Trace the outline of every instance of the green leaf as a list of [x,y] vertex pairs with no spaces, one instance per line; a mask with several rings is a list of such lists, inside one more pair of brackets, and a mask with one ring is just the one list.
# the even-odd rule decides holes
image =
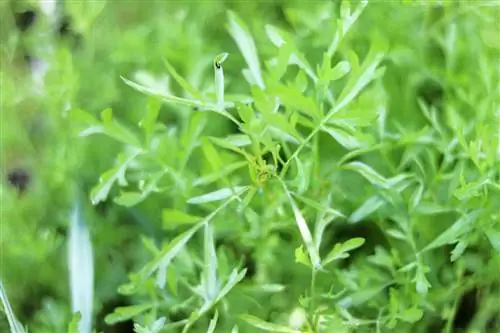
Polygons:
[[259,59],[257,53],[254,41],[247,27],[235,12],[231,11],[227,11],[228,21],[227,29],[234,41],[235,41],[247,64],[251,75],[251,80],[250,84],[255,84],[263,90],[265,87],[261,72]]
[[139,277],[135,283],[140,282],[144,283],[150,276],[160,269],[166,269],[187,243],[200,228],[213,219],[213,217],[217,214],[236,198],[236,196],[232,196],[206,217],[195,225],[175,238],[165,247],[162,250],[153,261],[141,269]]
[[373,196],[368,199],[355,211],[348,217],[348,221],[351,223],[356,223],[363,220],[366,217],[376,211],[381,207],[385,204],[384,203],[383,199],[377,196]]
[[492,227],[489,227],[485,228],[485,234],[488,239],[495,250],[500,253],[500,232]]
[[358,248],[362,246],[365,242],[364,238],[357,237],[350,239],[343,243],[337,243],[323,261],[323,266],[325,266],[331,262],[338,260],[344,259],[350,257],[348,252]]
[[304,264],[305,265],[308,267],[311,267],[311,263],[309,258],[304,250],[304,246],[302,245],[299,246],[299,247],[295,249],[295,262]]
[[99,182],[91,191],[90,195],[92,204],[95,205],[102,201],[106,200],[109,192],[114,183],[117,182],[122,186],[128,185],[125,177],[125,173],[129,165],[141,152],[137,150],[130,152],[128,156],[124,154],[120,155],[118,159],[119,165],[106,172],[100,177]]
[[209,163],[213,170],[214,171],[219,171],[223,168],[223,163],[221,157],[220,157],[218,152],[213,146],[210,140],[204,138],[201,143],[201,145],[205,158]]
[[183,89],[188,93],[196,100],[202,101],[203,99],[201,94],[197,88],[196,88],[181,76],[178,73],[172,65],[168,60],[167,58],[163,58],[163,61],[166,68],[169,73],[182,88]]
[[88,124],[89,126],[79,132],[79,137],[84,137],[99,133],[103,134],[123,143],[131,145],[139,149],[142,146],[137,134],[127,128],[114,119],[113,118],[111,109],[107,108],[101,112],[101,122],[81,110],[74,111],[74,117],[80,122]]
[[354,292],[348,296],[345,297],[338,301],[338,305],[343,308],[347,308],[354,307],[364,304],[368,301],[380,294],[380,292],[386,288],[386,285],[381,285],[383,286],[366,287]]
[[478,218],[482,212],[482,209],[477,209],[464,215],[456,221],[455,221],[451,227],[446,230],[433,241],[420,251],[425,252],[442,246],[444,245],[453,243],[458,241],[460,237],[466,233],[473,228],[473,224]]
[[244,191],[248,189],[248,186],[236,186],[232,188],[222,188],[202,195],[190,198],[187,202],[190,204],[201,204],[218,201],[223,200],[232,196],[241,194]]
[[217,272],[218,264],[213,232],[212,226],[207,223],[204,229],[204,264],[203,280],[204,288],[204,297],[206,301],[212,301],[216,296],[219,291],[219,282],[217,278]]
[[167,208],[162,211],[163,228],[168,229],[173,229],[181,225],[188,225],[193,224],[198,222],[203,218],[191,215],[182,211]]
[[81,210],[78,204],[74,204],[70,219],[70,226],[68,234],[68,254],[67,252],[71,300],[71,312],[80,312],[81,318],[79,325],[79,329],[80,333],[90,332],[92,324],[94,297],[94,272],[95,268],[94,259],[94,251],[89,230],[83,218]]
[[300,330],[293,329],[286,326],[284,326],[268,322],[265,321],[257,317],[247,314],[243,315],[241,315],[240,318],[252,326],[260,330],[269,332],[278,333],[300,333]]
[[68,333],[75,333],[80,331],[79,328],[79,324],[81,319],[81,315],[80,312],[75,312],[72,316],[72,318],[69,324],[67,329]]
[[372,45],[361,67],[359,68],[354,65],[358,62],[356,54],[352,53],[350,63],[353,69],[348,81],[341,93],[333,110],[334,113],[342,109],[350,103],[361,91],[365,87],[373,80],[383,74],[383,69],[378,69],[378,65],[383,58],[388,46],[385,41],[379,40],[375,40]]
[[253,109],[251,105],[242,104],[238,104],[237,109],[238,114],[245,124],[249,124],[254,118],[255,120],[255,114]]
[[333,208],[323,205],[315,200],[296,193],[294,193],[294,196],[300,201],[304,203],[309,206],[314,208],[320,212],[329,214],[333,217],[344,217],[345,215],[341,212]]
[[427,294],[428,290],[431,286],[430,282],[427,279],[425,275],[425,268],[420,265],[417,265],[417,268],[415,278],[411,281],[416,283],[416,289],[419,294]]
[[215,57],[214,62],[215,87],[216,98],[217,102],[217,106],[222,110],[224,107],[224,76],[222,64],[228,57],[229,53],[222,53]]
[[150,145],[151,139],[153,134],[155,130],[156,121],[158,117],[161,106],[161,101],[151,97],[148,101],[147,110],[146,114],[143,119],[139,122],[139,126],[143,129],[146,139],[146,144],[148,148]]
[[280,101],[284,105],[289,109],[298,111],[301,113],[314,119],[319,119],[321,116],[321,112],[315,101],[311,98],[304,95],[296,86],[292,85],[287,86],[281,84],[272,89],[272,93],[279,97]]
[[119,307],[115,308],[113,313],[106,315],[105,320],[106,324],[111,325],[131,319],[152,308],[154,304],[150,303],[146,303],[148,304],[143,304],[123,307]]
[[[247,144],[251,144],[251,140],[247,137],[249,136],[243,136],[245,137],[240,136],[238,141],[229,139],[231,138],[220,139],[222,138],[209,137],[210,142],[211,141],[218,146],[222,148],[230,150],[239,154],[247,158],[248,160],[251,159],[251,156],[238,146],[242,145],[246,146]],[[244,138],[244,140],[240,139]]]
[[286,60],[288,64],[292,64],[296,65],[300,68],[315,82],[317,81],[317,78],[303,53],[298,50],[293,40],[292,36],[288,33],[269,24],[268,23],[265,27],[266,34],[274,45],[281,49],[288,48],[285,53],[286,57],[282,60]]
[[342,168],[347,170],[351,170],[355,171],[361,175],[371,183],[374,185],[384,188],[389,188],[389,186],[386,178],[382,176],[370,166],[361,162],[355,161],[342,166]]
[[187,129],[183,133],[180,140],[182,149],[178,160],[179,164],[178,168],[182,170],[186,165],[198,144],[199,144],[199,139],[201,135],[207,124],[207,119],[206,115],[200,114],[193,114],[187,122]]
[[411,323],[415,323],[419,321],[423,316],[423,311],[417,307],[413,307],[406,310],[402,313],[401,312],[400,318],[405,321]]
[[101,116],[103,126],[103,133],[121,142],[140,148],[141,146],[140,140],[139,140],[137,135],[126,127],[120,124],[117,120],[113,119],[112,112],[111,108],[108,108],[102,111]]
[[407,237],[404,233],[399,230],[395,229],[387,229],[386,232],[388,235],[396,239],[402,240],[403,241],[407,241]]
[[286,193],[294,215],[296,223],[300,233],[309,255],[311,263],[314,269],[318,269],[321,268],[321,260],[316,246],[310,230],[301,212],[297,206],[294,200],[285,183],[281,181],[283,187]]
[[323,61],[322,65],[318,69],[318,80],[317,84],[319,88],[326,88],[332,80],[333,81],[338,80],[348,74],[351,69],[351,67],[348,61],[341,61],[335,65],[332,69],[330,65],[331,60],[329,56],[325,53],[323,57]]
[[204,314],[208,311],[215,305],[223,299],[246,275],[247,269],[242,269],[244,270],[238,272],[238,269],[233,269],[225,285],[220,290],[216,297],[210,300],[205,301],[202,307],[199,311],[193,312],[186,326],[189,327],[195,322]]
[[215,311],[214,317],[210,320],[209,326],[207,330],[207,333],[214,333],[215,331],[216,326],[218,318],[218,311]]
[[[170,103],[186,106],[193,107],[209,107],[212,105],[205,103],[200,100],[183,98],[167,94],[161,91],[158,91],[152,88],[147,87],[140,84],[127,79],[123,77],[120,78],[128,85],[134,89],[144,94],[160,99],[165,102]],[[214,107],[214,105],[211,106]]]
[[357,132],[351,134],[346,131],[342,129],[338,128],[324,126],[320,129],[330,135],[331,137],[346,149],[351,150],[363,148],[368,147],[371,143],[369,139],[365,136],[361,135],[361,133]]
[[143,200],[143,196],[141,193],[137,192],[122,192],[120,196],[114,199],[114,201],[118,204],[126,207],[130,207],[133,206],[137,204]]
[[459,241],[454,248],[451,253],[451,256],[450,259],[452,263],[462,256],[466,249],[468,244],[464,241]]
[[24,328],[17,319],[13,311],[9,300],[2,281],[0,279],[0,300],[3,306],[3,309],[7,319],[11,332],[12,333],[26,333],[25,329]]
[[226,177],[231,174],[240,169],[248,165],[248,161],[241,161],[227,165],[218,170],[211,173],[203,176],[193,181],[193,186],[197,187],[207,185],[217,181],[222,178]]

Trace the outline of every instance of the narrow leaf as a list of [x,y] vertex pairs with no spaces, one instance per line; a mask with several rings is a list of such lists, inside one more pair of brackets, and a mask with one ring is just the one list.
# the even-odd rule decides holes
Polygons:
[[187,225],[196,223],[202,219],[201,217],[191,215],[185,212],[173,209],[166,208],[162,212],[163,227],[167,229],[171,229],[176,227],[180,225]]
[[178,73],[169,61],[165,58],[163,60],[166,68],[169,73],[183,89],[187,92],[194,98],[197,100],[202,100],[202,97],[200,92],[192,85],[185,79],[181,76]]
[[190,198],[187,202],[191,204],[202,204],[211,202],[218,201],[225,199],[234,195],[238,195],[242,192],[248,188],[248,186],[236,186],[233,188],[222,188],[215,191],[198,196]]
[[351,170],[355,171],[361,175],[371,183],[377,186],[384,188],[389,188],[388,181],[371,167],[361,162],[355,161],[343,166],[344,169]]
[[216,311],[213,318],[210,321],[209,326],[207,330],[207,333],[214,333],[215,331],[216,326],[218,319],[218,311]]
[[277,333],[300,333],[300,330],[293,329],[286,326],[284,326],[268,322],[265,321],[257,317],[251,315],[245,314],[246,315],[241,315],[240,318],[246,322],[254,327],[263,331]]
[[6,292],[2,281],[0,279],[0,299],[2,303],[8,322],[11,332],[12,333],[26,333],[25,329],[23,327],[19,322],[14,314],[10,303]]
[[92,245],[89,232],[81,214],[79,206],[75,205],[71,216],[68,249],[68,264],[70,280],[71,300],[71,308],[73,313],[78,312],[82,315],[79,324],[79,333],[90,333],[92,328],[94,284],[94,262]]
[[457,241],[457,239],[471,229],[473,224],[478,218],[482,211],[481,209],[477,209],[463,216],[453,223],[453,225],[445,231],[423,249],[420,251],[423,252],[428,251],[432,249],[440,247],[447,244],[450,244]]
[[252,83],[257,85],[263,90],[265,87],[261,72],[259,59],[258,57],[256,48],[252,37],[247,27],[234,11],[228,11],[228,24],[227,28],[231,36],[236,43],[239,49],[248,65],[253,81]]

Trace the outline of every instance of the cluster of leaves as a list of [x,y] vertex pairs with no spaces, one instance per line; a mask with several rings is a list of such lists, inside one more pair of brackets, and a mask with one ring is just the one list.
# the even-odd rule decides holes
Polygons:
[[[117,290],[130,304],[116,307],[104,318],[109,326],[132,319],[137,333],[170,332],[408,332],[453,331],[461,327],[473,332],[495,332],[499,327],[500,214],[500,85],[498,29],[494,24],[499,9],[467,3],[411,4],[346,2],[322,2],[306,7],[300,2],[278,6],[286,18],[281,20],[260,13],[254,26],[245,20],[239,7],[226,11],[223,5],[205,5],[191,11],[192,17],[214,14],[213,21],[226,23],[217,33],[231,38],[209,48],[183,7],[171,18],[180,24],[163,37],[165,20],[145,12],[152,25],[130,30],[129,45],[110,55],[117,67],[94,76],[113,83],[97,98],[100,102],[81,103],[93,86],[78,89],[67,121],[80,137],[90,137],[87,156],[98,161],[102,155],[109,167],[89,192],[92,205],[114,201],[114,211],[140,215],[133,227],[107,223],[106,228],[92,223],[97,244],[115,236],[130,267],[127,283],[122,269],[103,268],[122,283]],[[122,6],[104,10],[103,31],[111,31],[116,18],[127,13]],[[76,23],[79,30],[89,39],[94,13]],[[472,294],[479,298],[468,315],[461,314],[464,301]],[[96,116],[93,110],[119,95],[122,99]],[[143,55],[157,38],[167,51]],[[128,74],[140,67],[168,75],[158,78],[144,71]],[[94,50],[83,49],[81,57],[108,49],[94,44]],[[123,61],[125,50],[137,58],[133,66]],[[183,29],[193,38],[180,39],[176,34]],[[101,306],[106,293],[97,290],[96,297]],[[123,227],[132,237],[120,235],[116,230]],[[81,71],[92,64],[81,62]]]

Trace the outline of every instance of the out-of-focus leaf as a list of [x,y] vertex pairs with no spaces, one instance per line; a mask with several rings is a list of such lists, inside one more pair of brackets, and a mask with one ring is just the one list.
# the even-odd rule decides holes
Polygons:
[[238,46],[249,67],[252,78],[252,84],[255,84],[263,90],[265,87],[260,68],[260,63],[254,41],[247,27],[235,12],[231,11],[228,11],[228,24],[227,28],[231,36]]
[[77,312],[81,314],[81,319],[79,325],[79,333],[90,333],[92,328],[93,309],[94,297],[94,257],[92,244],[89,231],[83,218],[79,205],[74,206],[71,216],[68,245],[68,265],[70,281],[71,299],[71,308],[73,313]]
[[241,315],[240,318],[252,326],[260,330],[268,332],[279,333],[300,333],[300,330],[293,329],[286,326],[284,326],[268,322],[265,321],[257,317],[251,315],[245,314],[247,315]]
[[222,188],[215,191],[198,196],[190,198],[187,202],[191,204],[202,204],[217,201],[223,200],[230,197],[234,195],[239,195],[249,187],[247,186],[236,186],[233,188]]

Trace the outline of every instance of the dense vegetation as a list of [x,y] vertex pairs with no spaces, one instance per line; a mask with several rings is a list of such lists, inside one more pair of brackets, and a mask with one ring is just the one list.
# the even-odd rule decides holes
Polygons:
[[5,315],[0,322],[0,332],[126,332],[147,333],[170,332],[500,332],[500,7],[490,1],[196,1],[60,1],[54,11],[48,2],[25,0],[0,2],[1,42],[1,240],[0,295]]

